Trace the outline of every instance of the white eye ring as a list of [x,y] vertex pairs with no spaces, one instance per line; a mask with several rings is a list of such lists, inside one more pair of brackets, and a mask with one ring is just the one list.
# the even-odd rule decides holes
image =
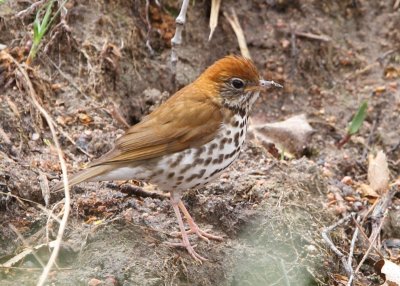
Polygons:
[[232,78],[230,81],[231,86],[234,88],[239,90],[244,88],[245,84],[245,83],[242,79],[238,78]]

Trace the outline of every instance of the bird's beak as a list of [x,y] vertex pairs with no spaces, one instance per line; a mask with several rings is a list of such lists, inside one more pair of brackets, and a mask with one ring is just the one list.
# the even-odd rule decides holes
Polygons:
[[283,88],[283,86],[273,81],[261,80],[259,82],[259,86],[264,89],[274,86],[273,87]]

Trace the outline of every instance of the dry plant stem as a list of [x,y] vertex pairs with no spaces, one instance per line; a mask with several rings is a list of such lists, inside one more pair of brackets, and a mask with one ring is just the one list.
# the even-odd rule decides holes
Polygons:
[[150,0],[146,0],[146,7],[145,5],[146,15],[147,30],[146,41],[146,45],[151,55],[154,55],[154,51],[152,47],[151,48],[150,39],[150,35],[152,30],[152,26],[151,25],[149,13],[150,5]]
[[[362,236],[368,243],[370,246],[370,240],[366,233],[363,230],[361,225],[355,220],[353,220],[353,221],[358,229],[359,229],[359,231]],[[384,259],[384,257],[380,251],[374,246],[373,247],[373,248],[377,254],[378,254],[381,259]]]
[[56,131],[53,125],[51,118],[45,109],[41,106],[37,100],[37,96],[32,84],[26,71],[11,55],[10,58],[15,64],[22,75],[24,82],[31,97],[32,101],[35,106],[40,112],[46,120],[49,127],[55,144],[59,159],[62,171],[63,177],[64,191],[65,197],[64,214],[61,220],[57,236],[55,245],[48,262],[43,271],[36,286],[41,286],[45,284],[49,273],[57,258],[60,248],[62,239],[67,223],[70,210],[70,195],[68,183],[67,170],[66,164],[64,160],[62,152],[57,138]]
[[[23,244],[25,248],[29,249],[33,249],[32,248],[26,241],[21,234],[17,229],[15,226],[10,223],[9,226],[12,231],[16,234]],[[38,255],[34,252],[36,251],[32,251],[32,254],[34,257],[42,267],[42,270],[45,266],[45,265]]]
[[321,234],[326,243],[330,246],[331,250],[338,256],[339,256],[346,272],[348,276],[352,275],[353,271],[351,267],[349,267],[345,256],[334,244],[331,240],[328,234],[334,229],[338,226],[345,223],[346,222],[353,216],[353,212],[345,217],[339,220],[334,224],[324,229]]
[[244,33],[239,22],[237,15],[234,9],[232,7],[231,9],[231,15],[228,15],[228,13],[224,12],[224,15],[230,24],[236,35],[241,52],[242,56],[251,59],[250,53],[248,49]]
[[384,222],[387,216],[388,210],[389,205],[392,200],[393,196],[399,191],[399,185],[393,185],[380,199],[373,212],[371,216],[373,223],[370,240],[370,245],[360,262],[355,271],[355,274],[357,274],[370,252],[374,246],[375,242],[379,235]]
[[177,47],[181,45],[182,41],[182,33],[186,19],[186,15],[189,2],[189,0],[183,0],[181,9],[179,14],[175,21],[176,23],[176,29],[174,37],[171,40],[172,49],[171,50],[171,58],[172,70],[175,75],[176,72],[176,67],[178,59],[177,51]]
[[397,10],[397,9],[400,5],[400,0],[396,0],[396,1],[393,7],[393,10]]
[[331,38],[329,36],[323,35],[319,35],[310,33],[300,32],[295,32],[295,35],[299,37],[306,38],[310,39],[315,40],[326,42],[331,42]]
[[208,41],[210,41],[216,28],[218,24],[218,18],[220,7],[221,1],[223,0],[212,0],[210,18],[209,24],[210,30],[210,32]]
[[36,8],[36,7],[40,6],[43,2],[45,2],[44,0],[40,0],[40,1],[35,2],[30,6],[26,9],[19,12],[15,15],[15,18],[19,18],[23,17],[28,14],[31,14]]
[[[352,261],[354,252],[355,244],[357,240],[359,231],[359,228],[356,228],[353,234],[353,237],[351,241],[350,249],[348,257],[348,265],[349,269],[352,269]],[[348,281],[347,286],[351,286],[354,279],[354,272],[352,272],[350,276]],[[359,218],[358,216],[356,221],[353,217],[353,221],[356,222],[360,220],[360,216]]]

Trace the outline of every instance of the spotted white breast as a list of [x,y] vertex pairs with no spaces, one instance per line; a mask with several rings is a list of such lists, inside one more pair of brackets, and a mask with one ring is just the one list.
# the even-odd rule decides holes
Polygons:
[[125,166],[114,170],[108,173],[91,179],[91,181],[108,180],[121,180],[134,179],[146,181],[157,185],[164,191],[177,191],[190,189],[203,186],[217,177],[238,157],[246,135],[248,118],[248,112],[243,117],[237,113],[230,122],[222,125],[216,137],[211,141],[200,147],[194,147],[169,155],[164,156],[160,159],[147,162],[138,166],[131,167]]

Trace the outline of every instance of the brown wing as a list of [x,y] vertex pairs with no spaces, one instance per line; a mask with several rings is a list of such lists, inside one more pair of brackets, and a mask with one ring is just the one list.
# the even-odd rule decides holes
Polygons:
[[[208,142],[212,139],[220,127],[222,120],[222,116],[220,104],[211,94],[207,94],[204,90],[200,90],[194,84],[181,90],[151,114],[144,118],[142,122],[132,127],[121,137],[117,140],[116,145],[111,151],[90,166],[96,166],[105,164],[129,162],[155,158],[168,154],[180,151],[190,147],[199,146]],[[191,88],[191,95],[186,92],[187,88]]]

